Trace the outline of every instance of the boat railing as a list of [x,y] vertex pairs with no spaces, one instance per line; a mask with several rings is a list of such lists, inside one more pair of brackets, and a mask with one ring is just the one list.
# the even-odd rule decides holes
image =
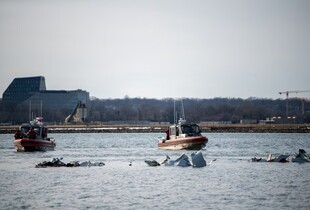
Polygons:
[[184,138],[188,136],[187,134],[180,134],[179,136],[180,138]]

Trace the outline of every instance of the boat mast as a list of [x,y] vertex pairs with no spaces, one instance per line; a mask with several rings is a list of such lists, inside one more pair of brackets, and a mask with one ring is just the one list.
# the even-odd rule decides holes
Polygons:
[[43,117],[42,110],[42,99],[40,102],[40,116]]
[[183,105],[183,101],[181,98],[181,112],[182,116],[181,116],[183,120],[187,120],[185,118],[184,106]]
[[175,99],[174,101],[174,124],[176,124],[176,116],[175,103]]
[[29,121],[31,121],[31,99],[29,102]]

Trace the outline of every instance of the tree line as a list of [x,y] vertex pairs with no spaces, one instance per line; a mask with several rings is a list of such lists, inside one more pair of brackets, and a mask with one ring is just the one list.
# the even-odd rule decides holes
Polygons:
[[[244,119],[261,120],[273,117],[286,117],[286,103],[285,99],[274,99],[252,98],[245,99],[237,98],[219,98],[207,99],[183,98],[182,101],[184,109],[186,120],[194,123],[214,121],[230,121],[233,123],[237,123]],[[179,117],[181,113],[181,101],[170,98],[161,99],[135,98],[125,97],[121,99],[104,99],[92,98],[87,106],[88,110],[87,123],[96,122],[122,121],[135,122],[148,121],[155,122],[174,122],[174,109]],[[30,115],[39,116],[39,110],[32,110],[32,113],[29,113],[29,107],[25,105],[13,107],[5,107],[0,99],[0,123],[7,123],[18,124],[29,121]],[[299,98],[289,99],[289,116],[293,116],[307,123],[310,123],[310,106],[309,102],[304,102],[304,114],[302,114],[302,100]],[[73,111],[61,109],[57,110],[50,110],[43,107],[42,114],[46,122],[63,123],[65,118]]]

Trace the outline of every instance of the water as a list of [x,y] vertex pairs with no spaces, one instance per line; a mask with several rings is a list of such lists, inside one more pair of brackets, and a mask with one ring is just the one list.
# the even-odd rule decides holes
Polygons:
[[[0,209],[310,209],[310,164],[286,163],[254,163],[247,161],[253,156],[266,158],[268,153],[279,154],[294,154],[301,147],[310,153],[310,134],[207,134],[209,142],[203,153],[207,162],[217,158],[212,164],[204,168],[158,167],[149,167],[143,161],[147,159],[163,160],[167,154],[173,159],[177,158],[183,153],[190,155],[191,151],[167,151],[157,149],[156,139],[161,134],[53,134],[57,142],[56,151],[25,153],[16,153],[13,144],[12,135],[0,135]],[[75,160],[84,161],[103,161],[106,165],[102,167],[49,168],[35,168],[36,164],[49,160],[54,157],[63,157],[64,163]],[[131,161],[133,166],[128,166]]]

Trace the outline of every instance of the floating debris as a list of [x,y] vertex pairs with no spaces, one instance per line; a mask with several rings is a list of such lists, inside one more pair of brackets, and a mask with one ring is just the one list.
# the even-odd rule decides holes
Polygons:
[[271,154],[270,153],[267,157],[267,159],[259,158],[253,157],[255,158],[251,158],[251,162],[278,162],[285,163],[290,161],[288,159],[290,155],[284,155],[282,154],[276,157]]
[[305,153],[307,152],[303,149],[299,149],[299,153],[297,154],[294,155],[296,156],[292,157],[292,162],[304,163],[305,162],[310,162],[310,156]]
[[[289,157],[292,155],[283,154],[276,157],[271,154],[270,153],[267,157],[267,159],[259,158],[253,157],[255,158],[251,158],[251,162],[280,162],[284,163],[289,162]],[[299,149],[299,153],[294,155],[292,158],[292,162],[304,163],[305,162],[310,162],[310,156],[305,153],[307,152],[303,149]]]
[[197,151],[199,152],[193,153],[191,155],[193,167],[205,167],[207,164],[201,152],[202,151]]
[[[160,162],[159,162],[155,160],[145,160],[145,163],[150,166],[158,166],[163,165],[167,166],[171,166],[190,167],[188,166],[197,167],[202,167],[207,166],[207,164],[200,150],[191,154],[191,157],[192,161],[190,161],[188,156],[186,154],[182,154],[180,157],[175,160],[171,160],[169,156],[166,156],[166,158],[164,161]],[[213,163],[211,162],[217,160],[215,159],[211,161],[210,164]]]
[[155,160],[145,160],[145,163],[149,165],[150,166],[159,166],[162,165]]
[[267,158],[267,162],[278,162],[285,163],[290,161],[288,159],[290,155],[284,155],[282,154],[277,157],[273,157],[272,154],[269,154]]
[[55,167],[82,167],[99,166],[103,166],[106,165],[102,162],[97,162],[85,161],[80,163],[79,161],[72,161],[68,163],[66,163],[62,162],[62,158],[63,160],[62,156],[61,158],[53,158],[49,161],[43,161],[43,162],[36,165],[35,167],[38,168]]
[[186,154],[182,154],[178,159],[174,160],[170,160],[165,163],[165,166],[174,166],[187,167],[192,165],[189,160],[189,158]]
[[170,160],[170,157],[167,155],[165,159],[159,162],[155,160],[145,160],[145,163],[149,165],[150,166],[158,166],[162,165],[166,163]]
[[254,162],[267,162],[267,159],[259,158],[253,157],[255,158],[251,158],[251,161]]
[[212,160],[208,163],[208,165],[212,165],[210,164],[217,160],[218,159],[214,159]]

